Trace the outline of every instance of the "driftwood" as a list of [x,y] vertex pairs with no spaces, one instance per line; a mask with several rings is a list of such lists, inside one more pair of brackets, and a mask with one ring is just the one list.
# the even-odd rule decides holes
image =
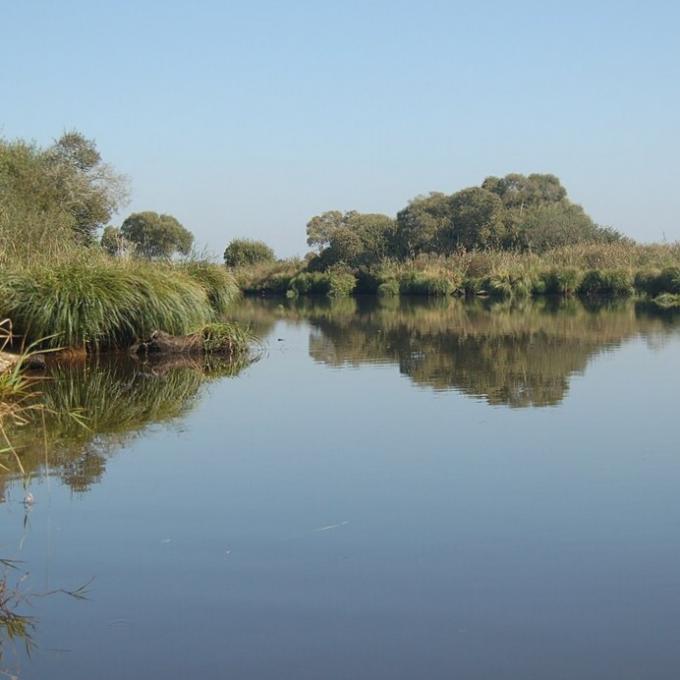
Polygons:
[[130,348],[133,354],[200,354],[204,352],[203,338],[201,334],[197,333],[185,336],[173,336],[161,331],[155,331],[147,341],[141,342],[134,345]]

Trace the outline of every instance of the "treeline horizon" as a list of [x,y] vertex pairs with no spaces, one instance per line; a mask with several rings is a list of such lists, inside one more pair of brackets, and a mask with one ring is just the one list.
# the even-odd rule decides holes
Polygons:
[[[310,270],[322,271],[339,264],[355,267],[372,265],[384,259],[405,260],[424,254],[448,256],[461,251],[482,250],[506,250],[541,253],[551,249],[585,242],[608,243],[629,239],[612,227],[597,225],[581,206],[571,201],[557,176],[546,173],[511,173],[503,177],[489,176],[478,186],[468,187],[450,194],[435,192],[415,197],[393,217],[386,214],[331,210],[312,217],[306,225],[307,243],[314,250],[306,256]],[[237,267],[275,259],[274,251],[261,239],[237,238],[232,240],[225,251],[224,258],[228,266]]]

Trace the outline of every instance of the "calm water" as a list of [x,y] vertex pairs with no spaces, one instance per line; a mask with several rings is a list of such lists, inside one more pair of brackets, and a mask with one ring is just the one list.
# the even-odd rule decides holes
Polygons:
[[[26,679],[188,678],[317,679],[676,679],[680,668],[680,445],[677,396],[680,371],[680,319],[656,315],[632,304],[602,309],[567,306],[350,301],[335,304],[244,301],[236,313],[266,340],[261,360],[241,371],[214,364],[133,365],[122,360],[60,369],[42,387],[53,409],[78,408],[91,430],[64,416],[48,416],[46,446],[40,428],[30,427],[16,435],[31,479],[2,479],[0,513],[0,556],[22,560],[23,589],[37,593],[91,582],[87,601],[58,594],[36,599],[22,610],[35,617],[35,648],[29,660],[19,642],[4,643],[2,665]],[[21,503],[27,489],[36,497],[30,510]]]

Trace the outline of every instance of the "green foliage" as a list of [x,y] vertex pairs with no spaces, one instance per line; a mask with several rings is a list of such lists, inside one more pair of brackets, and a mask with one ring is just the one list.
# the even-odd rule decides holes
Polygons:
[[179,266],[180,270],[184,272],[195,281],[200,284],[206,293],[211,306],[218,315],[225,314],[233,302],[241,294],[234,277],[221,266],[203,260],[192,260]]
[[554,268],[541,274],[538,280],[542,282],[542,287],[534,292],[552,295],[558,295],[569,296],[575,294],[578,290],[582,282],[583,274],[579,269],[570,267],[560,269]]
[[[47,338],[45,344],[52,347],[63,346],[77,347],[126,346],[158,329],[176,335],[187,334],[212,320],[215,314],[204,277],[200,282],[178,267],[147,264],[140,260],[123,261],[88,256],[47,265],[42,264],[1,272],[0,277],[0,314],[13,319],[15,333],[25,336],[29,341]],[[227,293],[218,293],[218,298],[225,300]]]
[[301,272],[291,279],[289,285],[289,289],[297,295],[327,295],[330,291],[330,278],[327,273],[315,272]]
[[112,226],[108,226],[104,228],[100,242],[102,249],[109,255],[114,257],[123,254],[128,244],[126,240],[123,236],[119,228]]
[[231,241],[225,250],[224,255],[224,261],[227,267],[234,267],[251,266],[260,263],[267,262],[271,262],[275,260],[275,256],[274,252],[268,245],[261,241],[239,238]]
[[450,197],[445,194],[437,192],[433,192],[426,196],[419,196],[410,201],[407,207],[397,213],[396,228],[391,243],[391,256],[400,258],[413,257],[421,253],[440,251],[445,244],[449,244],[452,239],[452,210]]
[[149,211],[131,214],[123,223],[120,230],[123,237],[135,246],[137,253],[149,259],[168,259],[177,253],[187,256],[190,252],[193,242],[193,235],[179,223],[177,219],[169,215]]
[[377,292],[379,296],[384,297],[391,297],[398,296],[400,292],[400,287],[399,282],[395,279],[389,279],[381,283],[378,287]]
[[633,279],[630,272],[621,269],[615,270],[604,270],[597,269],[587,271],[579,287],[579,293],[586,296],[628,296],[634,293]]
[[455,288],[450,280],[444,277],[430,276],[423,273],[412,272],[402,277],[399,284],[401,293],[405,295],[440,296],[445,296],[450,295],[455,292]]
[[351,273],[347,271],[338,270],[329,271],[329,281],[328,296],[331,297],[336,298],[349,296],[355,289],[357,281],[356,277]]
[[237,324],[221,322],[223,323],[213,323],[205,325],[201,330],[203,341],[203,348],[206,353],[216,353],[230,357],[235,357],[240,356],[248,352],[250,346],[256,339],[248,329]]
[[380,214],[364,214],[352,211],[343,214],[338,211],[330,211],[311,219],[307,226],[308,244],[320,246],[321,251],[317,259],[310,263],[310,269],[325,270],[342,263],[347,266],[354,267],[376,263],[389,254],[390,242],[395,223],[390,217]]
[[37,250],[46,255],[53,256],[72,247],[74,243],[93,244],[96,230],[109,221],[113,213],[125,203],[127,191],[126,180],[102,161],[94,143],[74,131],[66,134],[51,147],[45,148],[19,140],[12,142],[0,139],[0,260],[28,260],[34,258]]
[[451,198],[451,206],[452,228],[447,251],[450,252],[456,248],[462,248],[470,250],[477,248],[490,248],[502,244],[505,231],[505,226],[503,222],[503,208],[502,201],[493,193],[482,188],[472,187],[455,193]]

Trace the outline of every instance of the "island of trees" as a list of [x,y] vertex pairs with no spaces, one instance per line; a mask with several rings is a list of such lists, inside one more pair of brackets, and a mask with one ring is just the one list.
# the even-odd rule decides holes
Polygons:
[[680,290],[680,245],[639,245],[610,227],[598,226],[582,208],[571,201],[557,176],[550,174],[512,174],[501,177],[488,177],[479,185],[448,194],[435,192],[414,198],[394,217],[377,213],[329,211],[311,218],[307,224],[307,243],[313,250],[302,260],[276,260],[271,249],[265,243],[244,239],[232,240],[223,257],[244,291],[259,294],[322,294],[338,296],[356,293],[435,295],[485,295],[501,297],[553,294],[594,296],[649,295],[660,306],[678,305]]

